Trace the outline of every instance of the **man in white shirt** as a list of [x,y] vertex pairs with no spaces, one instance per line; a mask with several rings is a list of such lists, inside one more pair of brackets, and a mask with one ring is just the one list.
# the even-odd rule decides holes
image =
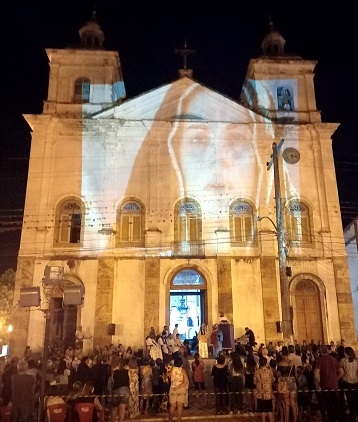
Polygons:
[[170,332],[167,339],[167,344],[169,351],[170,349],[170,354],[174,353],[173,352],[173,350],[175,343],[173,336]]

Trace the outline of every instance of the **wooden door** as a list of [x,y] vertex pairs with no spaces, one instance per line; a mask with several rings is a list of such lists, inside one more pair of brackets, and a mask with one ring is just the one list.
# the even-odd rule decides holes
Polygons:
[[308,280],[302,280],[296,285],[295,294],[296,310],[295,308],[296,318],[296,326],[298,331],[294,337],[301,343],[303,339],[309,342],[313,339],[317,345],[318,340],[324,341],[322,322],[321,305],[318,287],[312,282]]

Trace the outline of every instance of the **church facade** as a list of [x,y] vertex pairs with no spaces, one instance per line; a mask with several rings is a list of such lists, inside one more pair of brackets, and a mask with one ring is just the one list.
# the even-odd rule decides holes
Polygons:
[[[141,349],[152,326],[158,333],[166,324],[172,329],[177,322],[184,338],[192,338],[202,322],[212,327],[222,310],[233,324],[235,338],[242,336],[247,325],[255,332],[257,343],[275,341],[287,337],[298,340],[337,341],[343,338],[351,345],[356,341],[351,289],[342,229],[331,138],[339,124],[322,122],[316,106],[314,83],[315,62],[285,54],[283,37],[272,27],[262,42],[262,55],[250,61],[239,101],[233,100],[195,81],[190,69],[181,69],[177,80],[127,100],[118,52],[103,49],[104,36],[95,18],[80,29],[81,45],[64,49],[47,49],[50,71],[48,95],[41,115],[24,115],[32,130],[32,139],[23,225],[17,266],[15,299],[21,304],[14,315],[15,351],[21,353],[28,344],[34,349],[43,348],[46,320],[48,324],[47,339],[51,342],[71,342],[78,325],[87,330],[91,347],[113,343]],[[26,300],[37,294],[41,300]]]

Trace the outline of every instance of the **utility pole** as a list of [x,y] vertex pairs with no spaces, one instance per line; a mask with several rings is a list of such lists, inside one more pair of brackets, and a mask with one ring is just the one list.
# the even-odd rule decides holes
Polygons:
[[282,322],[281,328],[283,334],[283,338],[290,338],[292,334],[291,308],[290,303],[290,296],[287,273],[286,274],[287,260],[287,251],[285,241],[285,229],[283,221],[283,215],[280,182],[279,164],[278,159],[284,140],[282,139],[278,145],[275,141],[272,145],[272,153],[270,162],[267,163],[267,170],[269,170],[273,164],[274,174],[275,202],[276,204],[276,218],[277,238],[278,248],[279,270],[281,298]]
[[38,422],[43,422],[45,418],[45,406],[44,401],[46,393],[46,381],[47,365],[49,353],[50,333],[50,329],[52,320],[53,310],[53,302],[51,299],[48,309],[43,310],[45,318],[45,331],[42,361],[41,374],[41,379],[40,392],[38,412]]

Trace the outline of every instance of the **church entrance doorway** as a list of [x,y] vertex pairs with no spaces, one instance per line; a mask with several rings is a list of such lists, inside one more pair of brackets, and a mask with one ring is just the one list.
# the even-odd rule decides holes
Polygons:
[[301,343],[303,339],[309,342],[313,339],[317,343],[319,340],[324,341],[321,309],[321,304],[319,290],[316,284],[309,280],[302,280],[297,283],[295,290],[296,315],[297,321],[297,340]]
[[169,329],[172,333],[176,323],[178,325],[178,330],[182,340],[186,339],[191,340],[196,337],[202,322],[206,322],[207,318],[206,284],[204,278],[197,270],[186,269],[178,272],[172,279],[170,291],[170,314]]
[[75,336],[77,317],[77,306],[63,306],[63,298],[52,298],[53,303],[52,322],[50,326],[50,344],[54,345],[56,344],[65,346],[70,345],[74,346]]

